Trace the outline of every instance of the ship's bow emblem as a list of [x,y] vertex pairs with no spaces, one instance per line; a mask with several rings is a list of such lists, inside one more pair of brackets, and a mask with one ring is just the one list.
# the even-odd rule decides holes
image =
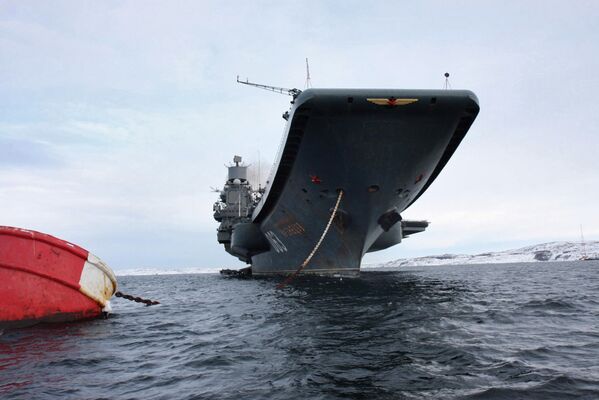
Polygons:
[[399,98],[391,97],[389,98],[366,98],[367,101],[377,105],[390,106],[398,106],[405,105],[417,102],[419,100],[415,98]]

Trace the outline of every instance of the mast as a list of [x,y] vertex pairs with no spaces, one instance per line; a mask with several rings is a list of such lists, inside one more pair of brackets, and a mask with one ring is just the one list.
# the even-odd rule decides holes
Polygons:
[[258,191],[262,190],[261,189],[261,164],[260,155],[260,151],[258,151]]
[[308,58],[306,58],[306,76],[305,89],[311,88],[312,87],[310,73],[309,67]]
[[582,224],[580,224],[581,246],[582,244],[582,258],[586,258],[587,257],[586,252],[586,246],[583,234]]
[[449,81],[449,77],[450,75],[447,71],[444,75],[445,79],[444,90],[452,89],[451,85]]

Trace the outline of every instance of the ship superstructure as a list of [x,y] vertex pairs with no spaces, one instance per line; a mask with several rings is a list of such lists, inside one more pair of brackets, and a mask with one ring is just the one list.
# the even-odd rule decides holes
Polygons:
[[442,170],[464,137],[479,111],[478,100],[472,92],[455,90],[347,89],[312,89],[304,90],[276,88],[293,95],[292,108],[282,116],[288,121],[283,142],[264,191],[253,191],[247,180],[245,168],[237,162],[229,168],[229,177],[215,208],[215,217],[221,224],[218,230],[218,240],[228,252],[251,265],[252,275],[289,274],[309,259],[302,273],[333,275],[357,275],[364,254],[393,246],[412,234],[425,231],[428,221],[407,221],[400,214],[420,197]]
[[219,199],[213,207],[215,221],[221,222],[217,232],[217,238],[218,242],[224,245],[226,251],[236,256],[241,260],[245,262],[250,262],[250,257],[231,251],[231,239],[234,226],[251,222],[251,216],[262,195],[262,190],[254,190],[249,182],[247,172],[248,166],[242,164],[242,157],[236,155],[233,160],[233,164],[228,165],[228,177],[223,189],[219,191]]

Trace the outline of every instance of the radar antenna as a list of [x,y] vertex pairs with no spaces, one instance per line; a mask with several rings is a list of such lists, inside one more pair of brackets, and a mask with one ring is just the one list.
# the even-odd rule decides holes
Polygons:
[[311,88],[312,86],[311,82],[310,73],[309,67],[308,58],[306,58],[306,76],[305,89]]
[[302,91],[296,88],[288,89],[289,88],[278,87],[250,82],[246,77],[246,81],[241,81],[237,75],[237,83],[244,84],[244,85],[253,86],[262,89],[271,91],[277,93],[284,94],[292,96],[294,101]]
[[445,78],[444,90],[451,89],[453,89],[452,88],[449,82],[449,78],[450,74],[447,72],[444,74]]

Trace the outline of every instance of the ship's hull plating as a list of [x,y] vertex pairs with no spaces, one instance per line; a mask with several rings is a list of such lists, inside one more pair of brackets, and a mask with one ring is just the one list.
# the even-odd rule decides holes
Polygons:
[[[375,243],[385,231],[398,228],[381,225],[381,216],[390,212],[401,213],[426,189],[444,166],[465,134],[478,112],[477,96],[468,91],[346,90],[306,90],[297,99],[291,113],[283,147],[266,193],[253,215],[253,222],[258,224],[270,244],[270,249],[251,256],[252,273],[256,275],[284,274],[295,271],[311,252],[324,230],[340,190],[344,192],[339,212],[321,246],[302,273],[349,276],[358,274],[363,254],[376,249]],[[418,99],[408,104],[394,105],[395,99]],[[392,99],[387,106],[384,99]],[[402,232],[397,232],[398,243]]]

